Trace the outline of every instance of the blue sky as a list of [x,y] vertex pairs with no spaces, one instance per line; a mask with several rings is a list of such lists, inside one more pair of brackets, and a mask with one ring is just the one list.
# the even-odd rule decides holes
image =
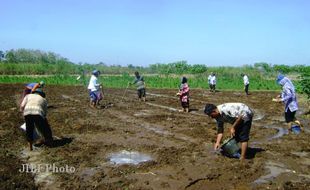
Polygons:
[[145,66],[156,63],[166,63],[185,60],[190,64],[204,64],[208,66],[238,66],[260,62],[275,64],[297,65],[295,64],[310,65],[310,1],[306,0],[156,0],[29,0],[2,0],[0,4],[1,8],[0,15],[1,19],[0,30],[0,50],[5,50],[23,48],[54,52],[76,63],[80,62],[95,63],[103,62],[107,64]]

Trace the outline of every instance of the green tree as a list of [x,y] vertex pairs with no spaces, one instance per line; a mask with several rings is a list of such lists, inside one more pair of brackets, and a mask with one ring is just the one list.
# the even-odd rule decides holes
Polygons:
[[300,82],[303,93],[305,93],[307,96],[309,100],[310,98],[310,66],[306,67],[305,66],[303,70],[302,71],[301,78],[301,82]]

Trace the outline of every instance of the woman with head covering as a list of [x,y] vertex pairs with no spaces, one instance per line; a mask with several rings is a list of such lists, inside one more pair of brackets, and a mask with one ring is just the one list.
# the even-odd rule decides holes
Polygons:
[[189,91],[190,91],[189,87],[187,83],[187,79],[186,77],[182,77],[181,81],[181,85],[180,86],[179,91],[176,95],[180,97],[181,107],[182,105],[183,110],[181,110],[179,111],[185,112],[189,112]]
[[295,117],[296,112],[298,109],[297,96],[296,98],[295,88],[293,84],[290,79],[281,74],[279,74],[277,78],[277,83],[282,86],[282,91],[280,95],[276,98],[273,99],[274,102],[283,102],[285,105],[285,120],[288,125],[291,126],[294,122],[300,125],[300,123]]

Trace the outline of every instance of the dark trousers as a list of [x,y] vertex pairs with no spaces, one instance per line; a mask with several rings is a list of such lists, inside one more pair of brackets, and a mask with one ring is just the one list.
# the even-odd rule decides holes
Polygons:
[[245,86],[245,92],[248,96],[249,92],[248,94],[249,84],[248,84],[246,85]]
[[214,85],[211,85],[211,91],[215,92],[216,88],[216,85],[212,84]]
[[39,115],[27,115],[25,116],[26,126],[26,131],[27,141],[29,142],[33,142],[33,137],[34,128],[35,126],[44,137],[46,142],[51,142],[52,140],[52,132],[50,127],[47,121],[47,119]]

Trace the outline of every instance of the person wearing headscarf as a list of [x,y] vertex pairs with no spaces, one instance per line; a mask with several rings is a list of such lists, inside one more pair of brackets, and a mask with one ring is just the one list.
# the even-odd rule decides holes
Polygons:
[[286,124],[287,122],[290,127],[293,123],[297,123],[299,126],[300,124],[300,122],[296,119],[295,115],[297,110],[298,110],[298,104],[294,86],[290,79],[281,74],[279,74],[277,78],[277,83],[282,86],[282,91],[280,95],[273,99],[274,102],[283,102],[285,106],[284,111],[285,111],[285,115],[284,113]]
[[180,86],[179,91],[176,95],[180,97],[181,107],[182,105],[183,110],[179,110],[185,112],[189,112],[189,93],[190,89],[187,82],[187,78],[186,77],[182,77],[181,81],[181,85]]
[[25,85],[25,86],[21,100],[22,101],[26,95],[31,93],[37,90],[38,88],[38,90],[43,92],[43,87],[45,86],[45,82],[43,81],[39,81],[41,82],[33,83],[29,83]]

